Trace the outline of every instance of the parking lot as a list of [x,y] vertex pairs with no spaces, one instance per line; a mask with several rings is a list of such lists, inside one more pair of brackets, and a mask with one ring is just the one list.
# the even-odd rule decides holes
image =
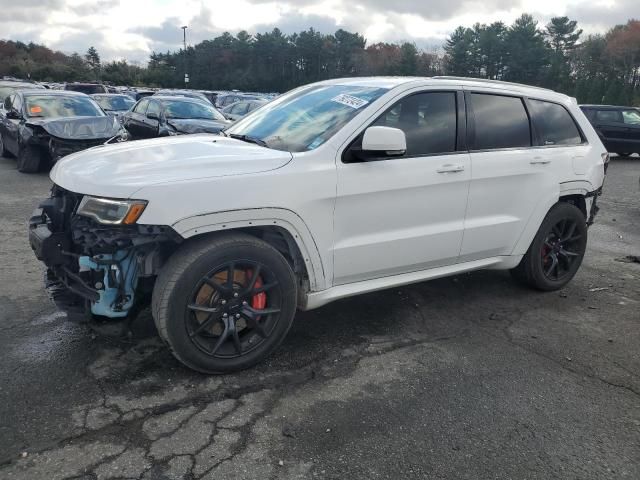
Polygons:
[[231,376],[209,377],[184,369],[159,342],[148,312],[135,321],[130,339],[113,339],[68,322],[47,298],[42,285],[43,268],[33,255],[26,240],[26,219],[39,200],[47,195],[50,184],[47,174],[27,175],[16,172],[14,159],[0,159],[0,245],[2,260],[0,275],[0,477],[9,479],[118,478],[181,479],[283,478],[640,479],[640,235],[640,157],[613,158],[583,266],[574,280],[563,291],[541,294],[515,284],[507,272],[479,272],[342,300],[315,311],[298,314],[290,334],[275,355],[257,367]]

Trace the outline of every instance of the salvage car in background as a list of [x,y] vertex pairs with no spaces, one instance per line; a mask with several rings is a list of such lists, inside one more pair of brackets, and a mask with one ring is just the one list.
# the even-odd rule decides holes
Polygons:
[[244,101],[261,99],[262,97],[255,95],[245,94],[237,92],[236,93],[222,94],[217,96],[215,104],[216,108],[222,109],[240,101]]
[[0,103],[5,101],[3,100],[14,92],[21,89],[40,89],[45,90],[45,87],[37,84],[26,81],[17,80],[9,79],[0,80]]
[[129,111],[122,115],[122,123],[133,139],[160,137],[181,134],[206,133],[218,133],[231,123],[209,103],[204,103],[199,100],[186,97],[154,95],[141,100]]
[[64,89],[64,90],[69,91],[73,91],[87,94],[88,95],[100,93],[109,93],[107,86],[101,84],[93,83],[86,83],[75,82],[71,83],[66,83]]
[[640,109],[635,107],[614,106],[604,105],[581,105],[580,107],[594,127],[609,152],[617,153],[620,156],[625,157],[635,153],[640,153]]
[[198,100],[202,101],[208,105],[213,105],[209,98],[202,93],[197,91],[189,90],[167,89],[156,91],[154,95],[159,96],[163,96],[184,97]]
[[73,297],[59,306],[111,319],[124,318],[149,299],[158,332],[178,359],[191,368],[208,373],[232,372],[258,363],[280,344],[291,326],[297,308],[309,310],[344,297],[479,269],[512,270],[517,279],[543,292],[561,289],[576,275],[585,254],[589,224],[593,222],[609,155],[573,99],[549,90],[501,82],[454,78],[341,78],[300,87],[276,99],[217,135],[192,135],[119,144],[76,154],[53,167],[53,193],[30,218],[30,243],[37,257],[49,267],[50,278]]
[[243,117],[249,113],[264,105],[269,102],[267,100],[259,99],[254,100],[240,101],[232,104],[224,108],[221,112],[228,120],[236,121]]
[[93,146],[100,145],[111,139],[121,137],[124,133],[117,119],[104,113],[93,99],[82,93],[67,91],[37,90],[18,90],[4,100],[4,107],[0,112],[0,153],[9,153],[17,157],[18,170],[27,173],[36,172],[47,163],[54,163],[61,157]]
[[121,94],[95,94],[91,96],[107,114],[115,116],[119,118],[126,112],[136,103],[129,95]]

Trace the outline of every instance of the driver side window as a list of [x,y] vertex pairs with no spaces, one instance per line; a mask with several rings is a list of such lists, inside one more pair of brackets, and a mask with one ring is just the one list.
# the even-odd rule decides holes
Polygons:
[[139,102],[137,106],[135,107],[134,112],[137,113],[144,115],[146,111],[149,101],[148,99],[144,99]]
[[161,110],[159,103],[154,101],[150,101],[150,102],[147,109],[146,114],[155,113],[159,118]]
[[456,150],[456,98],[454,92],[427,92],[408,96],[396,103],[374,122],[371,126],[383,126],[401,129],[406,134],[407,150],[405,156],[419,156],[453,152]]

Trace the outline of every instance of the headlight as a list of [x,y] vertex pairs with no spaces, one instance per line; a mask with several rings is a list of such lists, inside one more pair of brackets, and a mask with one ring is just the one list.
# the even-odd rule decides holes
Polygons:
[[139,200],[113,200],[88,196],[84,196],[79,205],[77,211],[78,215],[86,216],[94,219],[100,223],[107,224],[124,224],[129,225],[135,223],[145,209],[147,202]]

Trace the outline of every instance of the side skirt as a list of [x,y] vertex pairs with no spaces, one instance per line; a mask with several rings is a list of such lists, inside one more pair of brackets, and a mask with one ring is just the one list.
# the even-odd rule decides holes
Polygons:
[[309,310],[317,308],[336,300],[360,294],[424,281],[454,275],[460,273],[482,269],[508,269],[516,267],[523,256],[500,256],[460,263],[442,267],[379,278],[337,286],[321,291],[307,293],[305,304],[299,305],[299,310]]

